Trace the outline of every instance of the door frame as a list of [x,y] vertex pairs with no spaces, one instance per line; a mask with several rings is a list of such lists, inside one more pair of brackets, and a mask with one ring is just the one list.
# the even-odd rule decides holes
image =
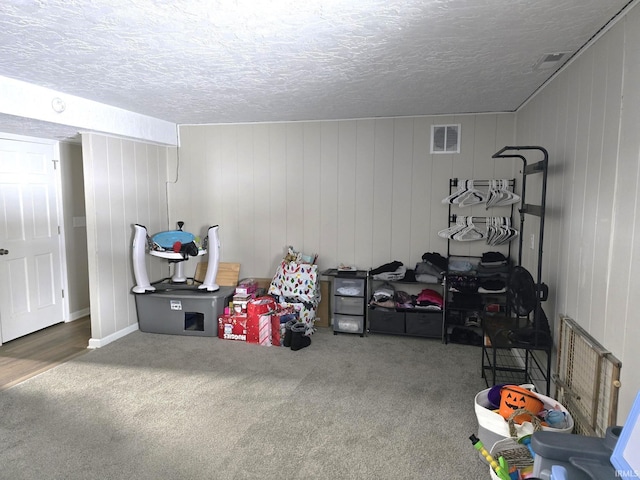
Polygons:
[[[56,211],[58,227],[60,231],[58,238],[58,244],[60,263],[60,283],[64,293],[62,300],[62,321],[66,323],[70,321],[69,305],[69,291],[67,271],[67,263],[65,247],[65,235],[62,196],[62,186],[60,145],[59,141],[41,138],[11,134],[0,132],[0,139],[19,142],[41,144],[52,146],[53,154],[52,160],[56,162],[55,173],[55,185]],[[0,346],[2,342],[0,338]]]

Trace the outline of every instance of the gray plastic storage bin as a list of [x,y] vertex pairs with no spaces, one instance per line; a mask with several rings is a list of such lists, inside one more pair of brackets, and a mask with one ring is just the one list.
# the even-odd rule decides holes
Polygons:
[[334,317],[334,323],[333,328],[334,332],[357,333],[363,334],[364,330],[364,317],[360,316],[354,316],[335,314]]
[[364,306],[363,299],[359,297],[351,297],[337,296],[334,298],[335,302],[334,313],[352,315],[364,315]]
[[333,283],[334,290],[333,291],[334,295],[347,296],[358,296],[363,297],[365,294],[365,279],[336,277]]
[[234,287],[220,287],[219,291],[211,292],[202,290],[188,289],[182,288],[159,290],[155,292],[135,295],[139,329],[144,332],[151,333],[203,336],[217,336],[218,317],[224,312],[224,308],[233,296]]

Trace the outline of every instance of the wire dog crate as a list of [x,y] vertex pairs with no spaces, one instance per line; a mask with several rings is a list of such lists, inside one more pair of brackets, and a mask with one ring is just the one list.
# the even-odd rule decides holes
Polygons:
[[620,386],[620,376],[621,362],[598,342],[572,319],[561,315],[558,348],[557,373],[553,376],[557,389],[558,400],[564,405],[573,417],[575,425],[574,433],[592,436],[604,437],[607,427],[615,425],[617,414],[618,394]]

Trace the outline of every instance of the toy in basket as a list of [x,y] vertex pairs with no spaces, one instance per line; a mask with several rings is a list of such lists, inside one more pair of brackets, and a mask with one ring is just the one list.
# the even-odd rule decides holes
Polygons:
[[[478,438],[490,449],[498,441],[512,437],[517,439],[533,433],[535,427],[532,422],[537,415],[527,414],[520,414],[517,422],[513,422],[514,433],[510,431],[509,422],[500,413],[497,406],[489,400],[489,393],[491,389],[486,389],[479,392],[474,399],[474,404],[478,425]],[[566,408],[552,398],[535,392],[535,394],[542,404],[542,411],[557,412],[562,416],[562,422],[552,425],[541,423],[541,429],[564,433],[571,433],[575,423]],[[521,401],[519,400],[511,405],[520,406]],[[533,412],[537,414],[541,412]]]
[[[534,431],[538,431],[542,429],[542,422],[537,416],[527,409],[523,408],[513,411],[507,420],[511,436],[498,441],[494,443],[490,450],[490,455],[494,458],[501,459],[501,464],[507,466],[510,475],[517,471],[516,478],[524,478],[533,472],[534,456],[532,449],[529,446],[531,434],[516,439],[516,429],[517,419],[524,417],[531,419]],[[490,469],[491,477],[500,480],[500,477],[496,475],[493,468]]]

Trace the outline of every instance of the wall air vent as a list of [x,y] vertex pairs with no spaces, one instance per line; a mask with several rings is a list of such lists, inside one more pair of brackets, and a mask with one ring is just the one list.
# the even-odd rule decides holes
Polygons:
[[431,125],[431,154],[452,153],[460,153],[460,124],[455,124],[453,125]]
[[570,52],[556,52],[550,53],[543,54],[533,67],[534,70],[545,70],[553,68],[557,68],[567,57]]

